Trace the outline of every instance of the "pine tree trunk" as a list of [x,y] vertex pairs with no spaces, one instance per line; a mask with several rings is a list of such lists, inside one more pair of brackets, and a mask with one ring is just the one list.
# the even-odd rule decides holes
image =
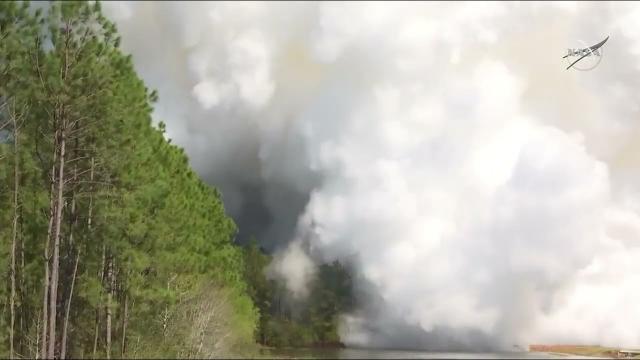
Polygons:
[[48,358],[52,359],[55,357],[56,343],[56,327],[57,305],[57,297],[59,270],[59,258],[60,238],[63,202],[64,200],[63,196],[65,176],[64,177],[65,154],[65,148],[66,144],[64,124],[61,124],[61,128],[59,132],[60,139],[59,162],[59,168],[57,176],[57,200],[56,213],[54,218],[53,245],[54,243],[51,270],[50,292],[49,303],[49,329]]
[[62,339],[61,346],[61,352],[60,359],[66,359],[66,354],[67,332],[68,328],[69,316],[71,304],[73,294],[74,286],[77,274],[78,265],[80,257],[80,250],[78,250],[75,261],[74,269],[70,288],[69,297],[66,305],[64,322],[63,327]]
[[[96,358],[98,340],[99,336],[100,314],[100,304],[96,309],[96,316],[94,336],[93,358]],[[107,246],[103,245],[102,256],[100,271],[99,275],[101,286],[103,286],[104,282],[104,275],[106,256],[106,247]]]
[[[93,357],[94,358],[96,357],[98,338],[99,333],[100,313],[100,305],[96,309],[95,325],[94,332]],[[88,233],[90,237],[92,234],[92,225],[93,203],[93,194],[91,194],[89,200],[89,205],[87,223]],[[98,278],[99,276],[101,287],[104,281],[103,275],[104,273],[106,249],[103,244],[102,258],[101,263]],[[94,179],[94,169],[95,161],[93,157],[91,158],[90,179],[92,183]]]
[[[56,171],[55,166],[57,152],[54,152],[53,160],[54,164],[51,171],[50,207],[47,236],[45,241],[44,252],[44,263],[45,267],[44,271],[43,288],[42,326],[41,331],[41,354],[40,352],[41,359],[47,359],[47,346],[48,312],[49,278],[49,253],[50,241],[53,224],[53,218],[55,211],[55,207],[56,205],[54,200],[55,176]],[[57,141],[54,145],[57,145]]]
[[112,291],[113,262],[110,255],[107,270],[107,280],[108,286],[107,293],[106,316],[106,358],[110,360],[111,352],[111,329],[112,311],[111,309]]
[[125,291],[124,300],[124,305],[122,323],[122,330],[121,351],[121,358],[125,358],[126,348],[126,333],[128,322],[128,297],[126,292]]
[[[80,249],[78,248],[76,252],[75,262],[68,297],[66,301],[61,342],[60,358],[65,360],[66,352],[67,334],[69,318],[70,308],[73,295],[73,291],[76,278],[77,271],[80,254]],[[74,231],[77,225],[76,196],[74,191],[71,196],[71,212],[69,226],[69,234],[68,247],[70,250],[75,248],[73,239]],[[77,166],[74,166],[73,175],[74,185],[77,180]],[[78,141],[76,140],[74,148],[75,157],[77,158]]]
[[[49,276],[49,257],[48,253],[49,243],[49,236],[47,236],[47,240],[45,244],[44,254],[45,270],[43,282],[43,306],[42,319],[41,344],[41,359],[47,359],[47,333],[48,313],[47,309],[48,305]],[[48,223],[51,225],[53,218],[51,217]]]
[[[19,233],[21,234],[19,243],[20,245],[20,268],[19,272],[20,276],[20,286],[19,284],[20,293],[19,297],[21,300],[20,327],[21,331],[21,351],[24,352],[26,346],[25,341],[29,326],[27,321],[29,312],[29,307],[25,305],[25,298],[27,291],[25,284],[25,260],[24,233],[24,228],[23,224],[24,220],[23,213],[23,205],[20,208],[20,229]],[[35,353],[31,352],[29,356],[36,357]],[[36,331],[36,340],[38,337],[39,332]]]
[[36,326],[36,347],[34,352],[34,358],[37,359],[38,359],[40,349],[39,346],[40,336],[39,338],[40,330],[40,320],[41,320],[40,316],[37,317]]
[[14,113],[13,120],[14,154],[14,188],[13,205],[14,209],[12,241],[11,246],[11,260],[10,277],[11,284],[10,307],[10,327],[9,331],[10,343],[10,357],[12,360],[15,356],[14,351],[15,312],[16,282],[16,243],[17,239],[18,217],[19,212],[18,205],[19,177],[19,163],[18,140],[18,133],[17,120]]
[[100,312],[99,308],[97,309],[96,310],[96,317],[95,322],[94,337],[93,352],[92,358],[95,359],[96,357],[99,331],[100,319]]

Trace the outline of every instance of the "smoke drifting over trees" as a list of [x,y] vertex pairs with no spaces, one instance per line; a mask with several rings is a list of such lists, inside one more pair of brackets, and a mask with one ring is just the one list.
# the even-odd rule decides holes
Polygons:
[[[392,3],[139,3],[105,3],[105,11],[115,20],[140,74],[161,95],[154,118],[167,121],[168,136],[185,148],[198,172],[222,190],[225,204],[239,224],[241,241],[254,234],[264,246],[276,252],[272,271],[288,279],[291,289],[304,297],[306,274],[313,274],[315,264],[336,260],[354,263],[362,308],[345,316],[342,337],[348,344],[409,347],[434,346],[459,348],[484,343],[503,348],[537,342],[594,343],[632,346],[640,344],[640,334],[627,324],[640,322],[640,242],[638,137],[640,133],[640,7],[635,4],[571,3],[488,3],[480,4]],[[567,71],[561,57],[580,40],[594,44],[610,34],[601,65],[591,72]]]

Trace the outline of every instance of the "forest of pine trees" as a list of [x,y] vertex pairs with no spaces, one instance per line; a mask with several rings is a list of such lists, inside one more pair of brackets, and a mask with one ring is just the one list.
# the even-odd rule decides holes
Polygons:
[[146,88],[135,72],[130,57],[121,53],[115,26],[102,15],[99,3],[73,2],[34,4],[0,1],[0,270],[0,355],[14,358],[125,357],[201,357],[222,356],[251,342],[258,315],[244,286],[242,250],[231,243],[236,232],[234,222],[226,215],[218,191],[204,184],[190,168],[184,150],[169,144],[164,135],[164,124],[154,127],[150,118],[156,94]]
[[296,301],[290,297],[282,280],[268,279],[265,275],[265,271],[272,258],[260,249],[254,239],[245,249],[245,275],[249,293],[259,311],[259,319],[255,333],[256,340],[259,344],[271,347],[343,347],[338,331],[340,314],[354,310],[355,306],[352,279],[349,269],[337,261],[332,263],[320,265],[309,284],[309,294],[303,301]]
[[203,182],[191,168],[183,150],[166,140],[164,123],[152,124],[152,104],[158,100],[155,91],[148,90],[134,70],[131,57],[121,53],[115,25],[103,16],[99,2],[70,2],[36,3],[0,1],[0,283],[0,358],[200,358],[255,354],[255,343],[270,346],[311,346],[339,344],[339,313],[352,308],[351,281],[347,270],[338,263],[320,266],[309,300],[294,312],[286,301],[288,294],[282,281],[267,280],[264,271],[271,259],[253,244],[243,249],[233,243],[237,230],[233,221],[226,215],[219,191]]

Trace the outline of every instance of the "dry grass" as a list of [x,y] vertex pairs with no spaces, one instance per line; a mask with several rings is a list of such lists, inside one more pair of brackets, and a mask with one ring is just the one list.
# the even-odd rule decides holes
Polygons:
[[576,355],[580,356],[601,357],[618,358],[618,349],[614,348],[598,346],[588,346],[566,345],[531,345],[529,351],[558,353]]

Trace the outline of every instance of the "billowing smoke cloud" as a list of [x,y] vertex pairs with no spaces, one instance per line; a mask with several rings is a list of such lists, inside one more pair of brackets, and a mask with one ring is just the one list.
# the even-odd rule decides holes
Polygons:
[[[278,255],[271,271],[285,277],[294,293],[302,297],[315,262],[338,260],[355,264],[362,308],[344,317],[343,340],[353,345],[442,349],[510,347],[532,343],[593,343],[628,346],[640,346],[640,332],[632,326],[640,321],[640,159],[637,155],[640,125],[640,5],[617,3],[159,3],[105,3],[105,8],[119,26],[125,49],[133,54],[139,73],[161,94],[155,117],[168,123],[169,136],[186,149],[195,168],[209,181],[222,189],[227,207],[240,225],[242,239],[252,235]],[[562,58],[567,48],[600,41],[610,34],[600,66],[589,72],[566,71]]]

